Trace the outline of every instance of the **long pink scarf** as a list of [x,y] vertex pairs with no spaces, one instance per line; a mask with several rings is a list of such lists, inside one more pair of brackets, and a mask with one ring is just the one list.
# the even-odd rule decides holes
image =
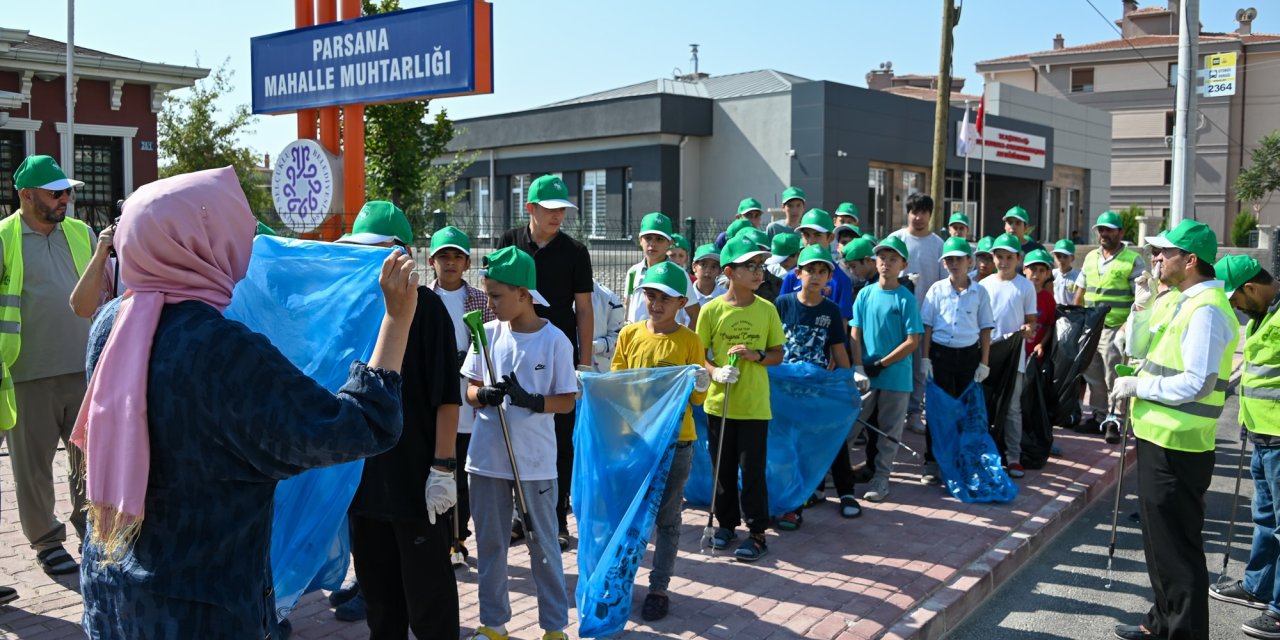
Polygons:
[[222,311],[230,304],[233,286],[246,275],[256,222],[232,167],[175,176],[145,185],[128,199],[113,241],[120,260],[121,278],[130,289],[121,303],[110,334],[98,360],[72,434],[72,442],[85,452],[86,489],[93,543],[101,545],[105,561],[120,560],[136,538],[143,520],[150,459],[147,402],[148,371],[154,336],[164,305],[191,300],[204,302]]

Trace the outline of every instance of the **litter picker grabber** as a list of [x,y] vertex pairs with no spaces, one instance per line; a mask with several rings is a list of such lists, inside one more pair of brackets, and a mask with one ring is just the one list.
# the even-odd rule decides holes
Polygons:
[[459,514],[459,509],[456,504],[452,511],[451,517],[452,521],[452,534],[450,556],[452,566],[456,569],[466,566],[465,557],[461,550]]
[[[531,552],[535,546],[535,533],[533,523],[529,513],[508,424],[503,406],[498,404],[497,409],[500,425],[513,474],[517,507]],[[490,382],[495,383],[501,380],[497,374],[490,353],[487,334],[484,329],[482,310],[474,310],[463,315],[463,320],[471,335],[474,352],[483,355]],[[547,561],[544,556],[543,563]]]
[[1235,483],[1235,488],[1231,505],[1231,514],[1230,523],[1226,531],[1226,548],[1223,555],[1223,563],[1216,584],[1220,587],[1226,586],[1232,582],[1227,575],[1227,570],[1232,548],[1234,531],[1237,519],[1238,507],[1238,501],[1248,438],[1246,429],[1241,425],[1240,436],[1240,446]]
[[[881,429],[859,418],[855,418],[856,422],[866,428],[876,433],[890,442],[895,444],[906,451],[913,456],[916,461],[923,460],[923,456],[918,452],[907,445],[898,438],[893,437]],[[862,396],[863,405],[867,402],[871,392],[866,393],[868,394]]]
[[[722,406],[721,424],[712,473],[712,482],[711,503],[709,508],[707,524],[702,537],[701,544],[704,550],[710,547],[710,552],[714,557],[716,549],[710,545],[715,532],[714,521],[715,507],[718,491],[718,478],[723,456],[723,444],[729,403],[730,391],[732,384],[726,384]],[[736,366],[739,357],[735,354],[729,357],[729,366]]]
[[[1114,404],[1109,408],[1109,413],[1101,425],[1104,429],[1108,422],[1116,424],[1122,435],[1119,452],[1120,460],[1116,485],[1116,491],[1113,512],[1104,587],[1109,590],[1113,587],[1112,570],[1117,538],[1117,529],[1121,498],[1123,494],[1122,486],[1125,470],[1127,445],[1130,431],[1128,421],[1131,410],[1126,413],[1126,418],[1123,425],[1116,413],[1116,408]],[[1115,369],[1118,376],[1132,376],[1136,372],[1133,367],[1125,365],[1116,365]]]

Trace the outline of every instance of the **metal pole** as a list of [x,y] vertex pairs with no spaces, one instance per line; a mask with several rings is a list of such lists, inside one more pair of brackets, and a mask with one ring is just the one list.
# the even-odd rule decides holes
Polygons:
[[954,4],[954,0],[943,0],[942,38],[935,110],[935,122],[931,193],[936,207],[941,207],[945,200],[945,188],[946,154],[948,146],[949,101],[951,86],[951,71],[953,40],[953,31],[959,16]]
[[1170,229],[1180,223],[1183,218],[1195,219],[1194,194],[1196,131],[1190,120],[1196,112],[1197,70],[1199,63],[1197,52],[1199,32],[1199,0],[1182,0],[1178,18],[1179,24],[1178,73],[1176,99],[1176,115],[1173,139],[1170,203]]
[[[66,78],[66,119],[67,125],[66,144],[60,164],[68,178],[74,178],[74,152],[75,148],[74,129],[74,98],[75,94],[74,69],[74,22],[75,0],[68,0],[67,7]],[[74,203],[70,203],[68,207],[70,216]]]
[[962,189],[962,212],[967,215],[967,206],[969,199],[969,147],[972,142],[967,131],[968,127],[968,120],[971,103],[971,100],[965,100],[965,117],[963,126],[965,130],[963,133],[967,141],[966,145],[964,161],[964,177]]

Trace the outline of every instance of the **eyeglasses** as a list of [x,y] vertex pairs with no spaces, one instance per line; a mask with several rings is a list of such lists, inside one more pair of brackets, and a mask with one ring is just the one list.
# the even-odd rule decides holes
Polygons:
[[73,196],[74,194],[73,188],[68,188],[57,190],[45,190],[48,195],[52,198],[56,200],[61,198],[65,194],[69,197]]
[[729,265],[735,268],[742,268],[752,273],[763,271],[766,266],[762,263],[747,262],[749,263],[735,264]]

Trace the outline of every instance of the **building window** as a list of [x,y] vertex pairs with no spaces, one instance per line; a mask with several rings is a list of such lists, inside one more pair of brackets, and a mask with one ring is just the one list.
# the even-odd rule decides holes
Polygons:
[[869,171],[868,200],[870,210],[869,220],[862,221],[864,231],[869,231],[879,238],[884,236],[890,198],[891,194],[890,173],[888,169],[872,167]]
[[18,210],[20,206],[17,193],[13,183],[13,173],[26,155],[23,131],[0,131],[0,213],[7,214]]
[[1167,87],[1176,87],[1178,82],[1178,65],[1175,61],[1168,64],[1168,72],[1167,76],[1168,78]]
[[[924,192],[925,188],[925,174],[921,172],[905,170],[902,173],[901,195],[902,199],[902,218],[905,224],[907,209],[907,200],[912,194]],[[941,216],[935,216],[935,219],[940,219]]]
[[477,237],[492,237],[493,233],[490,206],[489,177],[479,177],[470,179],[469,197],[471,210],[473,214]]
[[102,229],[110,225],[116,217],[117,209],[116,203],[124,197],[123,186],[123,158],[122,139],[113,137],[77,135],[75,139],[74,168],[76,179],[83,181],[84,185],[76,189],[75,210],[77,216],[96,229]]
[[1094,91],[1094,68],[1078,68],[1071,70],[1071,93],[1086,93]]
[[1174,134],[1176,123],[1176,111],[1165,111],[1165,136],[1171,136]]
[[527,190],[531,182],[531,174],[519,174],[510,177],[511,191],[511,208],[510,213],[513,224],[519,221],[523,221],[527,220],[527,209],[525,205],[527,196]]
[[586,228],[586,232],[589,238],[596,239],[604,239],[607,228],[606,185],[606,170],[591,170],[582,172],[582,195],[580,205],[581,222]]
[[1163,185],[1171,185],[1172,171],[1172,160],[1163,160]]

